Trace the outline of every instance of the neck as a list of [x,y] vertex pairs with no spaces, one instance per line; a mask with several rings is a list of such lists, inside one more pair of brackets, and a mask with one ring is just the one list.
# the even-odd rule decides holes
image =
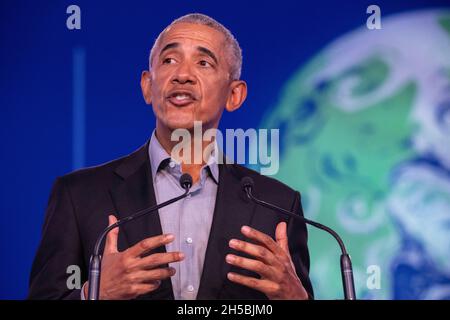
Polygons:
[[[204,141],[203,138],[204,129],[202,129],[202,136],[194,135],[193,129],[189,131],[190,135],[190,139],[182,139],[178,141],[172,141],[171,137],[173,130],[156,125],[156,137],[161,145],[168,154],[177,161],[181,163],[182,172],[187,173],[191,175],[194,183],[199,182],[201,169],[206,163],[208,159],[204,159],[203,155],[205,150],[211,151],[211,143],[214,142],[215,136],[209,141]],[[177,152],[172,153],[175,147]],[[190,154],[186,153],[190,150]]]

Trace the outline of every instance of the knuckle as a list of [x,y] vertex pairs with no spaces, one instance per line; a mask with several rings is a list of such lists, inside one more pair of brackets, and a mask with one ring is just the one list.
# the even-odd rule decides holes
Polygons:
[[144,250],[148,248],[150,245],[150,241],[148,240],[144,240],[139,243],[139,247]]
[[162,235],[161,235],[154,237],[153,240],[155,243],[155,245],[161,245],[165,244],[166,240],[166,236]]
[[258,255],[262,258],[266,258],[267,256],[267,252],[264,248],[260,248],[259,250],[258,248]]
[[132,268],[128,268],[128,267],[124,269],[124,273],[126,278],[128,279],[128,278],[132,272],[131,269]]
[[137,269],[138,265],[139,265],[139,261],[137,260],[133,260],[131,259],[126,262],[126,264],[128,269],[133,270]]
[[258,285],[258,281],[256,279],[252,278],[250,280],[249,278],[249,283],[252,287],[256,287]]
[[280,292],[281,290],[281,285],[279,283],[275,283],[274,286],[274,291],[276,292]]
[[151,292],[157,290],[160,285],[160,284],[156,282],[151,282],[153,283],[149,283],[145,288],[145,292]]
[[161,264],[163,263],[167,263],[178,260],[177,259],[177,254],[175,253],[167,253],[162,256],[158,260]]
[[281,286],[277,283],[273,283],[269,288],[269,292],[272,294],[276,294],[280,292],[281,288]]
[[158,263],[162,262],[161,261],[165,259],[168,254],[166,253],[154,253],[153,255],[152,253],[153,261],[153,262]]
[[152,254],[146,257],[146,264],[147,266],[151,266],[155,265],[156,261],[157,263],[158,258],[158,254]]
[[132,283],[136,282],[136,276],[134,274],[130,273],[129,273],[125,276],[126,280],[127,281],[130,283]]
[[252,267],[258,271],[260,271],[262,269],[263,265],[263,263],[261,261],[257,260],[250,262],[252,263]]
[[157,289],[158,287],[158,285],[156,284],[152,284],[154,283],[150,284],[147,286],[147,292],[153,291]]
[[267,266],[263,263],[259,261],[257,261],[255,265],[257,271],[264,273],[268,273],[266,272],[267,270]]
[[135,284],[133,284],[130,286],[130,290],[131,294],[136,295],[140,294],[139,293],[139,286]]
[[263,242],[261,243],[267,244],[267,238],[265,234],[259,234],[258,237],[258,241]]
[[122,262],[121,264],[121,268],[124,274],[129,274],[131,270],[131,269],[126,263]]

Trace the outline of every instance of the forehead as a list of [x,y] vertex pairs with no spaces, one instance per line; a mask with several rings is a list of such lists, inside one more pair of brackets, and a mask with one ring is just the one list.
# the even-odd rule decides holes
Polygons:
[[159,47],[161,49],[167,44],[173,42],[177,42],[181,44],[186,43],[190,43],[196,45],[201,45],[220,53],[225,45],[225,37],[220,31],[216,30],[211,27],[203,25],[198,24],[186,23],[178,23],[168,27],[165,31],[162,37]]

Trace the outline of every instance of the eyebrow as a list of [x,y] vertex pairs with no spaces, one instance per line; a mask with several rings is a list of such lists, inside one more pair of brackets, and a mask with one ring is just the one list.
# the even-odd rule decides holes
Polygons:
[[[216,64],[218,63],[218,60],[216,56],[212,51],[207,48],[201,46],[197,46],[197,50],[207,55],[213,59]],[[170,43],[165,46],[164,47],[160,52],[159,56],[161,56],[163,52],[168,50],[171,49],[179,47],[181,45],[177,42],[172,42],[174,43]]]
[[198,45],[197,50],[209,56],[213,59],[216,64],[218,63],[218,61],[214,53],[210,50],[204,47],[200,46],[199,47]]
[[165,46],[160,52],[159,56],[161,56],[163,52],[173,48],[175,48],[179,47],[179,43],[175,42],[174,43],[170,43]]

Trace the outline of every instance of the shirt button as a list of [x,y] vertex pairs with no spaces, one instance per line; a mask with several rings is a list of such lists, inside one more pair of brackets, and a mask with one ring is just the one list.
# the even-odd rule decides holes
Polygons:
[[175,163],[174,161],[170,161],[169,164],[170,168],[174,168],[176,164]]
[[193,240],[191,237],[187,237],[189,238],[186,238],[186,242],[189,244],[192,244]]
[[188,291],[190,292],[194,291],[194,287],[191,285],[190,284],[187,288]]

